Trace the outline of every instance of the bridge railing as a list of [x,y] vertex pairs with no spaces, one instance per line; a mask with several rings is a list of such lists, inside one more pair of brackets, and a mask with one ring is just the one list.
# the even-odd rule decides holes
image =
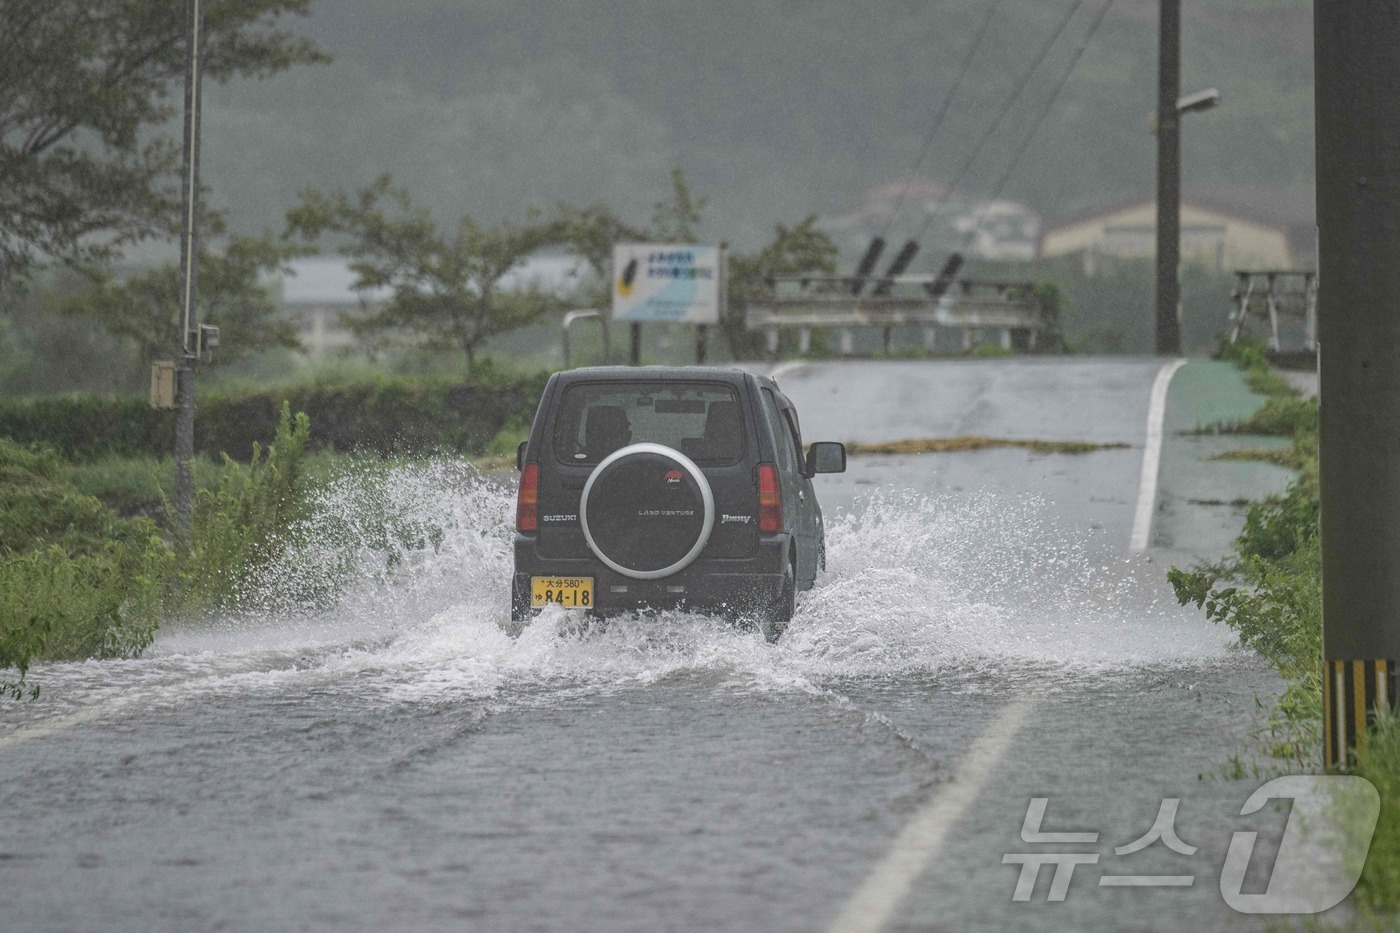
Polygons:
[[[971,349],[978,334],[995,333],[1005,349],[1034,349],[1038,338],[1051,328],[1034,293],[1034,283],[986,280],[952,280],[927,276],[797,276],[768,276],[770,295],[749,304],[746,314],[747,330],[765,332],[770,353],[776,354],[783,330],[797,329],[799,353],[810,353],[812,330],[836,330],[840,336],[840,353],[850,355],[854,350],[854,334],[858,329],[877,328],[883,332],[883,347],[889,353],[895,327],[923,327],[924,350],[935,352],[939,327],[961,333],[961,350]],[[862,294],[869,285],[872,293]]]
[[1268,325],[1270,349],[1280,351],[1279,319],[1286,316],[1301,317],[1304,323],[1304,350],[1311,352],[1317,349],[1317,274],[1312,270],[1236,270],[1237,285],[1231,294],[1230,339],[1233,343],[1246,331],[1251,318],[1256,318]]

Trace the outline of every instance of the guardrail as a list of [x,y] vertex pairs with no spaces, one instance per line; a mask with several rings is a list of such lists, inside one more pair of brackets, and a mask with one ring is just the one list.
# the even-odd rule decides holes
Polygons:
[[611,346],[609,322],[608,314],[597,309],[579,309],[570,311],[563,315],[561,341],[562,345],[563,369],[571,369],[571,348],[570,335],[573,324],[580,320],[594,319],[598,320],[602,330],[604,357],[604,364],[611,363]]
[[1304,322],[1304,350],[1315,351],[1317,344],[1317,273],[1305,270],[1236,270],[1237,286],[1231,294],[1230,339],[1234,343],[1247,328],[1249,319],[1254,316],[1268,323],[1271,350],[1280,351],[1279,319],[1283,316],[1302,317]]
[[[894,327],[922,326],[925,352],[936,352],[938,327],[961,331],[961,350],[971,349],[979,332],[997,331],[1004,349],[1034,349],[1038,337],[1051,327],[1033,293],[1034,283],[978,280],[950,280],[935,276],[773,276],[766,279],[773,295],[750,304],[745,317],[748,331],[765,331],[769,352],[776,354],[782,329],[797,328],[799,352],[809,353],[813,329],[834,329],[840,333],[840,353],[850,355],[854,348],[854,331],[859,328],[881,328],[885,352],[890,352]],[[860,292],[873,283],[876,293],[863,297]]]

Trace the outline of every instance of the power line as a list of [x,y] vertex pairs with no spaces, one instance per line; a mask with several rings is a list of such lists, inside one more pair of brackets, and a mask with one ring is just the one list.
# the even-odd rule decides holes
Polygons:
[[[1053,92],[1040,112],[1006,169],[1000,177],[989,200],[995,201],[1038,133],[1043,121],[1053,107],[1106,16],[1114,0],[1106,0],[1079,45],[1067,68],[1060,78]],[[961,250],[965,252],[980,229],[985,216],[985,211],[963,243]]]
[[962,182],[970,168],[980,157],[987,143],[1025,90],[1031,79],[1060,37],[1071,20],[1083,5],[1086,0],[1077,0],[1059,22],[1047,41],[1039,49],[1032,64],[1023,75],[997,116],[980,138],[969,157],[963,161],[952,183],[943,193],[930,211],[927,219],[915,238],[920,240],[927,231],[952,194]]
[[879,235],[880,239],[885,236],[896,219],[911,190],[917,173],[928,153],[954,101],[957,97],[977,55],[981,48],[990,24],[1003,0],[995,0],[988,9],[960,66],[959,72],[951,88],[942,100],[940,108],[927,133],[904,186],[889,217]]

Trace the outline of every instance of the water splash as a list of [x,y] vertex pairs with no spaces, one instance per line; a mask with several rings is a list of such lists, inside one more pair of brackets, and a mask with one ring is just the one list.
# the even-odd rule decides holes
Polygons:
[[1087,555],[1087,538],[1055,522],[1050,505],[1035,497],[1010,498],[988,491],[957,497],[882,491],[857,502],[853,511],[836,517],[828,527],[829,571],[803,602],[784,647],[807,657],[810,666],[829,674],[921,671],[986,664],[1033,664],[1099,668],[1161,663],[1221,656],[1229,642],[1228,634],[1203,623],[1198,615],[1175,605],[1160,567],[1141,557],[1121,559],[1108,566],[1095,565]]
[[[676,611],[628,615],[589,625],[565,610],[550,607],[514,638],[506,634],[513,491],[462,463],[447,461],[346,474],[321,488],[306,519],[290,531],[282,556],[249,583],[236,613],[164,630],[145,659],[101,665],[106,690],[145,684],[159,695],[351,682],[377,702],[434,702],[510,695],[523,703],[533,694],[624,689],[678,675],[694,675],[741,689],[821,691],[825,683],[844,678],[932,676],[953,679],[1050,668],[1080,672],[1217,659],[1227,651],[1227,634],[1174,604],[1158,567],[1141,558],[1098,567],[1087,558],[1083,539],[1056,523],[1050,506],[1036,499],[997,496],[929,497],[889,491],[875,493],[827,521],[828,568],[812,591],[803,594],[788,633],[776,647],[718,618]],[[37,673],[52,685],[91,679],[91,665],[53,665]]]

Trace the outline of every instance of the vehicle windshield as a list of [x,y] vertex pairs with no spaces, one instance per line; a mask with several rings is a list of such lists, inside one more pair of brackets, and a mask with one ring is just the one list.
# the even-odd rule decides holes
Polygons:
[[639,442],[653,442],[678,450],[700,465],[730,465],[742,459],[745,452],[745,426],[737,395],[732,387],[721,383],[584,383],[567,388],[557,414],[555,434],[555,454],[559,461],[592,465],[622,447]]

